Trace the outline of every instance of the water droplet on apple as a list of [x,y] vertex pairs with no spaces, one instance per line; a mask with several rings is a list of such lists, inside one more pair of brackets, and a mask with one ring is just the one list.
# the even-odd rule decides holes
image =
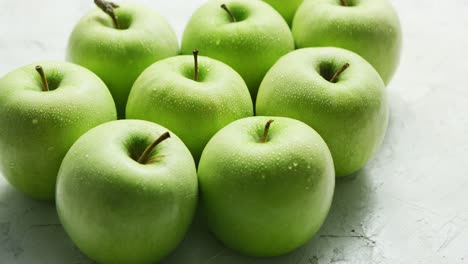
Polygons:
[[216,45],[220,45],[221,40],[219,38],[216,42]]
[[293,164],[294,167],[297,167],[298,165],[297,161],[296,163],[295,161]]
[[38,120],[37,119],[33,119],[32,122],[32,124],[37,124],[38,122]]
[[287,167],[289,168],[287,169],[292,170],[292,166],[291,165]]
[[86,153],[85,158],[88,158],[90,156],[87,154]]

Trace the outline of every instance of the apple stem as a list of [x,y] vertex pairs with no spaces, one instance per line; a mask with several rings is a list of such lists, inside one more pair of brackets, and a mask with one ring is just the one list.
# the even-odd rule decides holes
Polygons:
[[35,67],[36,70],[39,74],[41,78],[43,86],[43,91],[49,91],[49,87],[47,79],[43,69],[40,65],[39,65]]
[[273,124],[274,120],[269,120],[266,124],[264,130],[264,132],[260,140],[261,143],[265,143],[268,135],[269,129],[272,122]]
[[197,81],[199,80],[199,76],[198,63],[198,50],[196,49],[193,50],[194,62],[194,80]]
[[237,22],[236,18],[235,17],[231,11],[230,11],[226,5],[227,4],[222,4],[221,7],[223,9],[228,13],[230,17],[232,22]]
[[150,145],[146,148],[139,158],[137,162],[143,164],[145,164],[147,161],[149,155],[156,146],[165,140],[171,137],[169,132],[165,132]]
[[350,65],[349,63],[345,63],[333,76],[329,81],[333,83],[337,83],[336,82],[338,78]]
[[349,6],[348,2],[346,1],[348,0],[340,0],[342,5],[345,6]]
[[119,29],[120,29],[120,24],[116,15],[114,11],[114,9],[119,7],[119,5],[115,4],[115,3],[103,0],[94,0],[94,2],[100,9],[111,17],[113,21],[116,28]]

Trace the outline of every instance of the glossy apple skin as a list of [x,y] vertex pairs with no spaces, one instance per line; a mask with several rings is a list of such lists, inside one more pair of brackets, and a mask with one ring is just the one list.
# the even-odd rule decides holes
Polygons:
[[195,165],[189,151],[180,139],[171,132],[171,138],[164,141],[152,151],[149,164],[140,164],[131,158],[132,153],[140,153],[167,129],[151,122],[136,120],[120,120],[101,125],[85,134],[75,143],[67,154],[60,169],[57,185],[57,210],[61,221],[66,231],[78,248],[98,263],[111,264],[155,263],[173,250],[183,238],[191,222],[196,207],[198,187]]
[[[262,83],[258,97],[256,109],[258,115],[278,115],[298,119],[309,125],[319,133],[327,143],[333,156],[337,176],[344,176],[354,173],[365,165],[379,147],[385,135],[388,122],[388,109],[386,91],[383,81],[373,67],[359,55],[343,49],[335,48],[308,48],[295,51],[282,58],[269,72]],[[350,63],[350,67],[342,73],[336,84],[332,83],[322,77],[319,73],[321,68],[326,70],[328,66],[333,74],[346,63]]]
[[197,163],[205,146],[211,137],[219,130],[233,121],[246,117],[253,116],[253,104],[247,86],[238,73],[224,63],[202,56],[198,57],[199,67],[199,81],[194,81],[194,56],[179,56],[157,62],[144,71],[135,83],[130,94],[126,111],[127,118],[148,120],[167,127],[181,138],[188,147]]
[[388,0],[347,0],[352,6],[347,7],[339,5],[340,1],[334,0],[308,0],[298,10],[295,17],[292,28],[297,48],[312,47],[325,47],[329,46],[338,47],[350,50],[360,55],[373,65],[387,85],[390,82],[399,64],[402,41],[402,36],[400,22],[397,14]]
[[[85,68],[65,62],[39,62],[12,71],[0,79],[0,167],[1,173],[16,189],[33,198],[44,200],[53,200],[55,196],[55,187],[58,170],[64,156],[75,140],[90,129],[102,123],[116,119],[116,109],[110,93],[103,82],[94,74]],[[44,92],[40,76],[35,69],[35,65],[42,65],[52,91]]]
[[123,29],[116,29],[111,18],[97,7],[85,15],[76,25],[69,39],[67,53],[67,60],[83,66],[94,72],[105,82],[112,94],[117,106],[119,118],[124,118],[127,97],[134,82],[144,69],[156,61],[177,55],[179,51],[177,38],[172,28],[164,18],[147,7],[135,4],[125,3],[119,3],[120,7],[115,10]]
[[[217,133],[210,141],[203,152],[198,171],[201,195],[201,205],[210,229],[225,245],[246,255],[261,257],[269,257],[285,254],[303,245],[317,232],[327,216],[332,200],[334,190],[335,178],[332,158],[327,146],[321,137],[311,128],[302,122],[288,118],[274,117],[252,117],[235,121]],[[266,143],[259,143],[266,123],[269,119],[273,119]]]
[[[294,42],[291,31],[281,15],[270,6],[262,1],[240,0],[213,0],[206,3],[193,14],[184,32],[182,43],[182,54],[191,54],[193,49],[198,49],[201,55],[210,57],[221,61],[229,65],[241,75],[249,88],[252,98],[255,98],[261,81],[268,70],[280,57],[294,49]],[[238,22],[233,23],[226,11],[221,8],[220,4],[225,4],[237,18]]]
[[296,12],[299,7],[303,2],[305,0],[286,0],[288,1],[282,0],[264,0],[262,1],[266,2],[276,9],[283,17],[287,22],[290,25],[292,25],[293,19]]

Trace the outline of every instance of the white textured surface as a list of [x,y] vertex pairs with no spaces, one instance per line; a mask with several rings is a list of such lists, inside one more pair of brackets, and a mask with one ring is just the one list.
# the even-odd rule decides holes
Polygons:
[[[400,68],[389,88],[391,119],[385,143],[373,161],[354,178],[338,181],[334,204],[330,214],[320,233],[305,246],[287,256],[270,259],[258,259],[241,257],[219,245],[197,220],[182,246],[164,263],[179,264],[185,263],[226,264],[260,263],[287,264],[371,263],[408,264],[468,263],[468,151],[468,88],[466,78],[468,71],[468,34],[468,2],[464,0],[392,0],[401,17],[404,33],[404,50]],[[0,76],[19,66],[39,60],[63,59],[68,35],[78,18],[92,7],[91,0],[70,1],[56,0],[0,0]],[[60,225],[53,205],[30,200],[14,190],[0,176],[0,263],[5,264],[83,264],[92,263],[73,246]],[[204,1],[200,0],[140,0],[166,16],[180,37],[186,22],[193,10]]]

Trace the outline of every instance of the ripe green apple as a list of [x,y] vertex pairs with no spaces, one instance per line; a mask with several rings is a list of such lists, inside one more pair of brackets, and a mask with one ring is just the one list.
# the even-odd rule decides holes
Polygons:
[[398,16],[388,0],[307,0],[297,11],[292,28],[294,37],[298,48],[310,47],[333,46],[350,50],[360,55],[371,63],[378,72],[386,84],[390,82],[399,64],[402,37],[401,28]]
[[388,110],[385,86],[379,75],[369,63],[357,54],[342,48],[312,48],[300,49],[285,56],[278,61],[267,74],[260,88],[256,108],[258,115],[275,115],[293,118],[300,120],[311,126],[321,135],[328,145],[333,156],[337,176],[346,176],[362,168],[368,161],[379,147],[385,135],[388,121]]
[[189,151],[180,139],[163,127],[147,121],[135,120],[119,120],[98,126],[79,138],[67,154],[60,168],[57,184],[57,210],[61,221],[66,231],[78,248],[91,258],[101,264],[153,264],[171,252],[183,238],[191,222],[196,207],[198,187],[195,165]]
[[143,70],[156,61],[178,54],[178,41],[174,32],[165,19],[155,12],[144,6],[130,3],[124,3],[115,8],[116,21],[121,28],[117,29],[112,17],[97,8],[84,16],[73,29],[68,44],[67,56],[68,60],[85,67],[97,74],[107,85],[113,96],[117,106],[119,118],[123,118],[125,113],[125,107],[129,92],[134,82]]
[[290,26],[291,25],[296,11],[303,2],[305,0],[263,0],[266,2],[276,9],[283,17],[287,22]]
[[213,233],[229,247],[247,255],[262,257],[276,256],[290,252],[307,242],[318,230],[324,221],[331,205],[334,190],[335,178],[332,157],[326,143],[312,128],[297,120],[279,117],[251,117],[236,121],[221,130],[210,140],[202,154],[198,172],[201,195],[201,206],[209,226]]
[[9,73],[0,79],[0,170],[7,180],[18,190],[34,198],[45,200],[53,200],[55,196],[56,177],[63,158],[76,139],[90,129],[102,123],[116,119],[116,109],[110,93],[104,83],[94,74],[83,67],[63,62],[41,62],[37,64],[24,66]]
[[213,135],[222,128],[233,121],[253,115],[253,104],[247,86],[241,77],[231,68],[223,63],[207,57],[198,58],[195,52],[195,62],[193,56],[181,56],[169,58],[155,63],[143,72],[133,86],[127,104],[126,117],[133,119],[142,119],[157,123],[166,127],[178,135],[188,147],[197,163],[206,144]]
[[193,49],[199,49],[203,55],[219,60],[229,65],[243,77],[250,91],[252,98],[255,98],[261,81],[268,70],[280,57],[294,49],[294,42],[291,31],[281,15],[270,6],[262,1],[240,0],[213,0],[208,2],[196,11],[191,18],[184,32],[182,43],[182,54],[191,54]]

